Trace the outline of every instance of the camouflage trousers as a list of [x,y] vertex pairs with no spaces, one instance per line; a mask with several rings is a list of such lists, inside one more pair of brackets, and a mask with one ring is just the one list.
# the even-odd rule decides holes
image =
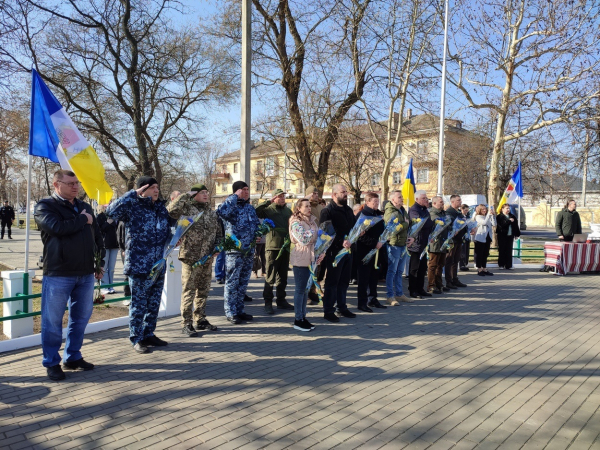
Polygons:
[[226,252],[226,269],[225,300],[224,305],[226,317],[232,317],[244,313],[244,299],[251,274],[254,254],[253,250],[250,255],[244,256],[236,252]]
[[182,298],[181,305],[182,325],[197,323],[205,319],[205,311],[207,298],[211,287],[212,269],[212,260],[210,263],[194,268],[190,265],[182,262]]
[[129,317],[130,339],[133,345],[154,335],[154,331],[156,327],[158,313],[160,306],[165,277],[164,271],[158,278],[155,283],[148,279],[148,274],[133,274],[129,276],[129,282],[131,290],[131,302],[129,308]]

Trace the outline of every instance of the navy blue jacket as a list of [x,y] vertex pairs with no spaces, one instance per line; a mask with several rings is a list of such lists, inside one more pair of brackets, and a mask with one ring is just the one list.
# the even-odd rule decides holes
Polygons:
[[153,203],[150,197],[138,197],[136,190],[131,190],[108,206],[106,213],[111,218],[124,222],[126,231],[124,275],[146,274],[150,273],[152,266],[162,258],[164,248],[171,238],[171,226],[173,222],[169,215],[164,203],[161,199]]
[[239,239],[242,244],[242,250],[248,249],[251,243],[255,241],[255,234],[258,229],[259,221],[258,217],[254,208],[247,200],[243,200],[232,194],[217,208],[217,215],[222,218],[225,229],[225,234],[234,235]]
[[426,221],[419,232],[414,241],[408,248],[409,252],[421,253],[425,248],[428,243],[428,239],[434,227],[433,228],[434,223],[430,218],[430,214],[427,208],[422,206],[415,202],[409,209],[409,218],[410,220],[419,218]]

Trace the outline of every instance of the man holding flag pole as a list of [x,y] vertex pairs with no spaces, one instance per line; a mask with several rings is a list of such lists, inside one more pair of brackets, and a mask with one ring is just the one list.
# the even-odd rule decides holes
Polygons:
[[41,200],[36,206],[34,217],[41,232],[44,260],[42,290],[42,325],[41,334],[44,366],[50,379],[57,381],[64,379],[65,375],[60,365],[59,351],[62,339],[62,319],[67,303],[69,306],[69,320],[62,367],[72,370],[92,370],[94,365],[85,361],[80,352],[86,327],[93,310],[94,275],[97,279],[102,278],[102,270],[98,263],[103,257],[104,248],[102,236],[90,205],[77,199],[81,184],[91,199],[97,199],[104,204],[110,202],[112,191],[104,178],[104,169],[94,150],[73,123],[66,112],[35,70],[32,68],[32,98],[31,103],[26,234],[26,254],[24,284],[28,286],[29,223],[32,155],[46,158],[61,165],[61,169],[54,174],[53,184],[55,191],[51,197]]

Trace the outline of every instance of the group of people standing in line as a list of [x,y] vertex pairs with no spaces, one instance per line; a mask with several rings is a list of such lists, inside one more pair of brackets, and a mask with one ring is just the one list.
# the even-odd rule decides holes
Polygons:
[[[91,370],[94,366],[83,359],[81,352],[84,331],[92,312],[94,279],[112,284],[115,260],[121,252],[131,292],[129,311],[129,338],[135,352],[148,353],[151,347],[167,346],[167,342],[156,336],[155,331],[165,274],[164,270],[153,279],[149,276],[155,263],[163,257],[163,250],[171,237],[171,227],[181,217],[202,214],[180,241],[179,259],[182,263],[182,334],[191,337],[198,336],[198,331],[213,331],[217,329],[206,317],[206,304],[212,280],[212,257],[203,265],[193,264],[213,251],[225,235],[236,236],[241,247],[225,252],[224,308],[227,321],[237,325],[254,319],[245,309],[246,292],[252,269],[260,219],[269,219],[275,224],[265,238],[266,270],[263,291],[265,313],[273,315],[277,309],[294,311],[294,329],[309,332],[316,327],[307,320],[307,302],[317,303],[319,299],[314,289],[307,293],[311,265],[318,264],[318,279],[324,279],[323,313],[325,320],[334,323],[357,315],[348,308],[347,297],[353,258],[361,259],[373,249],[386,252],[388,261],[386,279],[386,303],[391,306],[467,286],[459,280],[457,271],[461,257],[464,236],[457,235],[450,250],[441,247],[439,242],[427,242],[436,218],[448,215],[453,219],[466,217],[459,196],[453,195],[446,210],[442,197],[434,197],[430,208],[425,191],[416,191],[414,204],[406,211],[401,191],[393,191],[382,212],[378,193],[367,193],[361,214],[385,219],[361,235],[354,247],[346,238],[358,219],[348,205],[348,191],[343,184],[333,185],[331,202],[323,207],[317,189],[309,187],[306,198],[299,199],[292,211],[286,204],[284,191],[275,189],[271,198],[254,208],[250,203],[249,187],[243,180],[233,183],[233,191],[216,210],[211,209],[209,192],[205,185],[197,184],[168,203],[159,198],[159,187],[156,179],[144,175],[137,179],[136,187],[111,203],[95,217],[90,205],[77,198],[80,184],[73,172],[60,170],[53,175],[54,194],[36,204],[34,216],[43,240],[42,335],[43,363],[51,380],[65,379],[63,369]],[[478,271],[485,276],[492,226],[497,226],[507,247],[519,233],[513,216],[508,211],[497,221],[492,209],[480,204],[476,211],[477,228],[473,233]],[[371,262],[358,267],[358,310],[370,313],[375,308],[387,308],[377,299],[378,268]],[[328,220],[335,230],[335,237],[327,252],[315,261],[314,246],[318,236],[318,225]],[[379,241],[385,223],[397,215],[403,225],[386,244]],[[62,367],[59,352],[62,336],[62,317],[69,301],[69,320]],[[294,272],[295,288],[293,305],[286,300],[289,264]],[[410,219],[427,221],[415,238],[407,237]],[[402,276],[407,258],[409,266],[409,293],[404,295]],[[335,255],[344,248],[353,250],[334,266]],[[429,259],[420,255],[428,244]],[[510,268],[509,258],[504,260],[504,268]],[[427,273],[428,285],[423,284]],[[442,283],[442,269],[446,280]]]

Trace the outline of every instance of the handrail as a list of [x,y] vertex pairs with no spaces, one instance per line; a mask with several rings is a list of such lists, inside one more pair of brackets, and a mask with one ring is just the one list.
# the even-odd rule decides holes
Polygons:
[[[18,294],[13,297],[9,297],[0,299],[0,303],[16,301],[23,301],[24,305],[27,304],[23,311],[17,310],[15,315],[0,317],[0,323],[8,320],[12,320],[29,317],[40,316],[42,311],[29,312],[26,308],[28,308],[28,304],[27,300],[41,298],[41,293],[39,294],[30,294],[26,295],[22,294]],[[122,297],[112,298],[108,300],[104,300],[103,303],[98,304],[94,304],[94,306],[98,306],[104,304],[116,303],[131,299],[131,296],[124,296]],[[120,282],[122,283],[117,283],[95,286],[94,289],[103,289],[109,287],[129,286],[129,282]],[[64,309],[67,311],[68,307]]]

